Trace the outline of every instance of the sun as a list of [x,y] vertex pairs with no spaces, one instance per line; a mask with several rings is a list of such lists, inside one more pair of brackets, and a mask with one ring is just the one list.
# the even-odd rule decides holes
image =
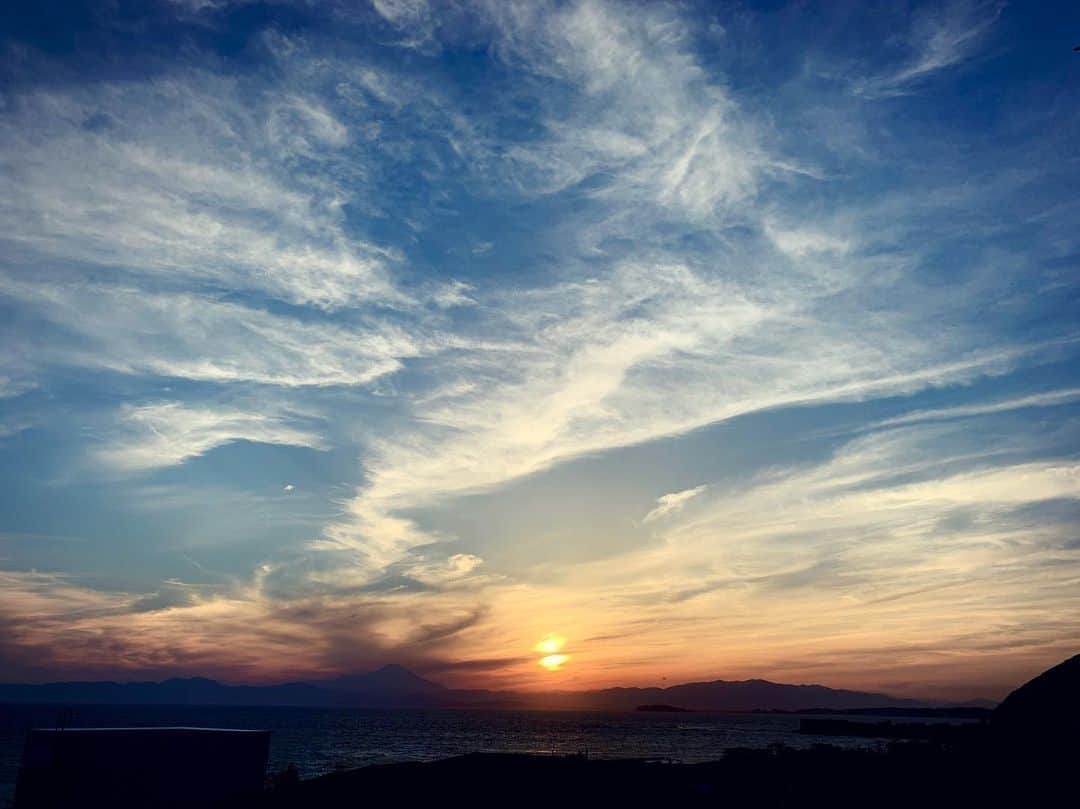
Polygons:
[[570,655],[561,652],[567,641],[565,637],[553,633],[545,636],[533,647],[533,651],[539,652],[543,655],[538,662],[540,666],[550,671],[559,671],[570,659]]
[[545,656],[538,661],[541,666],[549,671],[557,671],[561,670],[564,664],[570,660],[570,656],[565,654],[551,654]]
[[566,638],[557,634],[548,634],[543,638],[533,647],[533,651],[540,652],[547,655],[551,655],[560,651],[566,645]]

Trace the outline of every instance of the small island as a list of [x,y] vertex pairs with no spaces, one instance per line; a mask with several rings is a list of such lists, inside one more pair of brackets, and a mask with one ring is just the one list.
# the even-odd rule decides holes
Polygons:
[[636,706],[636,710],[640,712],[658,712],[679,713],[690,712],[690,709],[683,708],[666,704],[649,704]]

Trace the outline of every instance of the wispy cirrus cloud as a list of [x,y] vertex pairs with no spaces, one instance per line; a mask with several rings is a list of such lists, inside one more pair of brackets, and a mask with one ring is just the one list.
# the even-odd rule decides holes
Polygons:
[[998,400],[931,410],[914,411],[888,420],[880,426],[895,426],[927,421],[945,421],[975,417],[1031,408],[1055,407],[1080,401],[1080,389],[1055,390]]
[[543,122],[548,135],[538,142],[521,144],[511,152],[512,180],[524,192],[556,193],[598,176],[605,179],[591,193],[599,200],[609,200],[616,206],[629,200],[694,220],[720,215],[731,216],[740,202],[753,195],[763,175],[779,167],[763,147],[754,123],[722,84],[710,80],[692,52],[692,27],[670,7],[660,6],[634,10],[601,2],[584,2],[561,7],[544,4],[491,4],[497,52],[508,63],[542,77],[569,83],[576,91],[567,102],[549,110]]
[[30,91],[17,95],[0,131],[0,150],[21,156],[8,167],[12,190],[0,206],[9,248],[54,260],[87,262],[171,282],[231,290],[247,290],[290,302],[332,309],[367,301],[402,303],[406,298],[394,287],[388,267],[394,252],[346,235],[340,213],[348,192],[323,172],[282,172],[291,162],[312,157],[315,149],[329,154],[348,145],[349,131],[319,101],[301,96],[267,97],[220,76],[196,72],[156,82],[120,82],[58,92]]
[[15,280],[0,279],[0,291],[27,306],[57,331],[55,342],[26,351],[24,362],[44,366],[81,365],[140,375],[144,374],[223,383],[248,382],[285,387],[365,384],[400,369],[403,358],[439,350],[436,339],[412,334],[392,324],[378,322],[346,328],[331,322],[309,322],[216,297],[183,292],[146,291],[135,286]]
[[922,9],[914,17],[908,37],[909,54],[906,60],[887,72],[855,80],[851,88],[855,94],[867,98],[887,98],[913,92],[917,86],[939,72],[959,64],[971,58],[991,30],[1002,12],[1005,3],[997,1],[955,0],[940,6]]
[[646,514],[642,521],[646,523],[657,521],[679,511],[692,499],[696,497],[706,490],[706,486],[702,485],[689,489],[663,495],[656,500],[657,505]]
[[111,440],[109,446],[98,453],[99,459],[107,465],[123,470],[143,470],[175,465],[222,445],[235,441],[247,441],[322,449],[326,443],[316,432],[303,430],[289,424],[284,414],[265,414],[232,408],[189,407],[174,401],[124,407],[120,415],[120,436]]

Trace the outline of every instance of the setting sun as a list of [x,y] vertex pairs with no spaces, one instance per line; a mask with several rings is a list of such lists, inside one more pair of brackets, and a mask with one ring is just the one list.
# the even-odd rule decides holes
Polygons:
[[541,666],[549,671],[559,671],[570,659],[570,655],[561,652],[567,642],[566,637],[552,633],[545,636],[533,647],[533,651],[541,653],[543,657],[538,661]]
[[556,671],[561,670],[564,664],[569,661],[570,656],[565,654],[550,654],[540,659],[539,664],[546,669],[550,671]]
[[533,647],[533,651],[540,652],[548,655],[552,655],[560,651],[566,645],[566,638],[556,634],[548,634]]

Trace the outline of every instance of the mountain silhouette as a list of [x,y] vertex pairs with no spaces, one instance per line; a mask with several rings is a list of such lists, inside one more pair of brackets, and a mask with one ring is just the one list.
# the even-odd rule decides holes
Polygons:
[[854,709],[891,705],[897,707],[927,706],[927,702],[891,697],[882,693],[848,690],[816,685],[790,685],[783,683],[773,683],[766,679],[746,679],[738,680],[716,679],[705,683],[691,683],[663,688],[606,688],[601,690],[557,693],[539,696],[536,700],[542,707],[576,707],[580,709],[605,709],[615,711],[631,711],[644,704],[664,704],[675,705],[696,711],[796,711],[808,709]]
[[346,675],[324,681],[287,683],[269,686],[227,685],[207,678],[176,678],[158,682],[69,682],[38,684],[0,684],[0,702],[139,704],[276,705],[399,707],[504,707],[567,710],[633,710],[644,704],[669,704],[696,710],[739,711],[763,710],[852,709],[889,706],[898,708],[926,706],[924,702],[896,698],[883,694],[833,689],[819,685],[791,685],[762,680],[697,682],[663,688],[616,688],[579,692],[530,693],[460,689],[451,689],[423,677],[402,666],[391,664],[370,672]]
[[991,726],[999,740],[1030,753],[1037,750],[1041,756],[1048,752],[1075,748],[1076,740],[1080,735],[1080,653],[1045,671],[1012,692],[994,711],[991,717]]
[[318,683],[321,687],[334,691],[356,694],[432,695],[440,694],[448,690],[445,686],[423,678],[405,667],[395,664],[389,664],[371,672],[343,676]]

